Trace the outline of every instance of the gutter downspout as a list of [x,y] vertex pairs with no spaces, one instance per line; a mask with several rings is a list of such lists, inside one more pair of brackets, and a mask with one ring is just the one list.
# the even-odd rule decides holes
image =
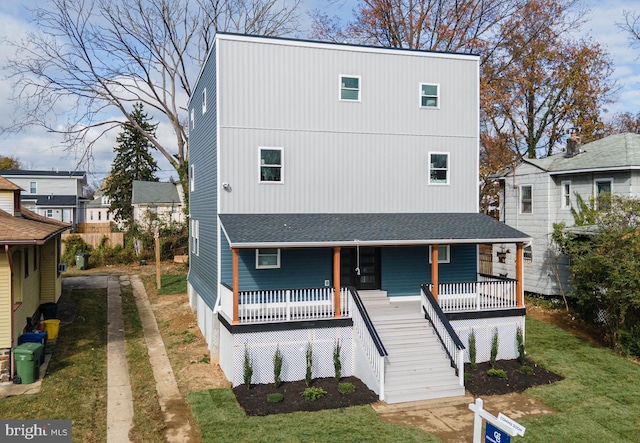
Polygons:
[[15,366],[14,356],[12,351],[14,342],[14,281],[11,276],[13,273],[13,269],[11,257],[9,250],[9,245],[5,244],[5,252],[9,266],[10,274],[10,309],[11,313],[10,318],[11,341],[10,352],[10,377],[13,378]]

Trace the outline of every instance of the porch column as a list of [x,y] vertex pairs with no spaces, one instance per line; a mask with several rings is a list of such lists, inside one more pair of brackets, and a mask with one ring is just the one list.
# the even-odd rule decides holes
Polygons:
[[233,298],[233,318],[232,320],[234,324],[239,324],[239,316],[238,312],[239,298],[239,282],[238,273],[239,275],[238,267],[238,249],[234,248],[231,248],[232,254],[232,276]]
[[341,247],[333,247],[333,269],[334,291],[334,318],[341,318],[340,290],[340,285],[341,287],[340,278],[340,255]]
[[436,301],[438,301],[438,259],[439,245],[431,245],[431,263],[432,285],[433,288],[432,293]]
[[524,308],[524,300],[523,277],[523,243],[517,243],[516,246],[516,302],[518,308]]

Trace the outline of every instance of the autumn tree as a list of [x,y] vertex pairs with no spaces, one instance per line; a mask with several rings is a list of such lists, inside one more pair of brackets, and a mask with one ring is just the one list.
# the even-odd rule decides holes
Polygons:
[[5,170],[14,170],[21,169],[21,165],[19,161],[16,157],[10,156],[0,156],[0,169]]
[[127,119],[134,121],[134,125],[127,122],[122,125],[122,131],[116,139],[118,145],[114,147],[115,156],[110,173],[106,179],[103,188],[104,195],[110,198],[110,210],[114,215],[115,221],[124,221],[130,228],[133,222],[132,189],[134,180],[149,181],[158,181],[155,172],[159,169],[151,153],[153,146],[150,142],[147,134],[155,137],[157,123],[151,123],[149,116],[144,112],[142,103],[137,103]]
[[610,133],[620,133],[629,132],[637,134],[640,134],[640,113],[634,114],[630,112],[626,112],[622,113],[615,113],[610,123]]
[[[52,0],[37,3],[31,11],[37,31],[27,34],[25,39],[12,42],[16,54],[8,58],[7,67],[13,78],[16,103],[20,105],[14,121],[3,129],[17,131],[31,125],[37,125],[62,136],[67,149],[81,149],[81,161],[89,161],[95,143],[106,133],[120,127],[124,120],[148,139],[176,170],[187,196],[187,113],[183,106],[192,92],[192,84],[213,43],[216,31],[224,31],[268,35],[281,35],[295,31],[298,26],[298,0],[286,4],[275,0]],[[161,122],[172,129],[173,137],[162,138],[148,132],[133,119],[128,111],[133,103],[144,104]]]

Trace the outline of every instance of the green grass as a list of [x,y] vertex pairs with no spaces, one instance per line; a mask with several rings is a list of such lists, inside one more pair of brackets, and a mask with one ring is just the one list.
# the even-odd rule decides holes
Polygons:
[[384,423],[370,406],[361,406],[315,412],[301,412],[290,414],[280,414],[261,417],[247,417],[237,403],[231,389],[216,389],[193,392],[187,396],[193,413],[201,428],[203,442],[250,442],[254,443],[267,442],[383,442],[387,443],[430,442],[441,442],[438,438],[416,428]]
[[[158,295],[165,295],[185,293],[187,292],[187,278],[186,274],[182,274],[176,275],[169,274],[165,275],[161,275],[161,289],[157,290]],[[153,277],[154,286],[155,284],[155,274]]]
[[556,327],[528,318],[526,331],[528,354],[536,362],[565,377],[563,381],[547,386],[541,386],[529,389],[525,393],[559,411],[555,414],[533,419],[524,419],[520,421],[527,429],[524,437],[517,440],[524,442],[559,442],[566,443],[591,441],[624,442],[637,442],[640,437],[640,366],[628,359],[619,356],[609,349],[595,347]]
[[72,420],[72,433],[74,442],[106,442],[107,362],[106,350],[107,328],[106,316],[107,314],[106,289],[93,290],[92,289],[74,290],[71,297],[77,308],[75,319],[71,324],[61,327],[54,351],[39,393],[35,395],[23,395],[11,397],[0,400],[0,418],[5,419],[27,419]]

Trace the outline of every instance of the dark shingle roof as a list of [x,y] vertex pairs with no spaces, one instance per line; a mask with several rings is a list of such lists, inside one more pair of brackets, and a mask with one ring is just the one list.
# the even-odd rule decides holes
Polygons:
[[132,186],[132,204],[179,204],[181,203],[175,183],[161,182],[151,182],[134,180]]
[[232,247],[265,247],[288,244],[292,246],[330,246],[353,245],[356,240],[361,244],[378,245],[426,244],[447,243],[479,243],[529,241],[530,236],[484,214],[474,213],[376,213],[372,214],[223,214],[219,215],[225,233]]
[[22,195],[21,198],[22,201],[35,201],[36,206],[45,207],[77,207],[78,200],[83,201],[87,200],[78,197],[74,195]]

